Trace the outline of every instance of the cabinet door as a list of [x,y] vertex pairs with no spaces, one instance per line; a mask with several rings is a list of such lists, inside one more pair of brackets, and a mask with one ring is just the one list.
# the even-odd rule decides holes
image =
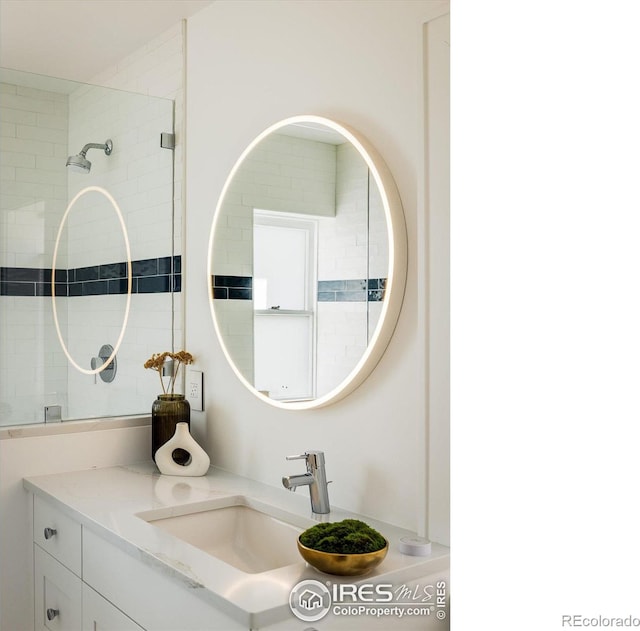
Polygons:
[[143,627],[155,631],[200,631],[207,630],[246,631],[250,624],[242,624],[216,608],[196,594],[205,590],[193,579],[175,579],[152,565],[123,551],[85,528],[83,532],[83,575],[84,583],[115,605]]
[[142,627],[137,624],[112,604],[91,588],[83,583],[82,588],[82,631],[144,631]]
[[81,627],[81,580],[37,545],[34,545],[35,597],[35,631],[78,631]]

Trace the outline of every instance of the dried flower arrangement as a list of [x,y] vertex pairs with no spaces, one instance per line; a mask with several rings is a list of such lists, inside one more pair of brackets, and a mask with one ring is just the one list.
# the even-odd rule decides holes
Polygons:
[[[144,368],[152,369],[158,372],[161,383],[163,394],[174,394],[174,388],[179,369],[181,364],[187,365],[193,363],[194,359],[191,354],[183,350],[176,353],[165,352],[157,354],[153,354],[144,364]],[[169,384],[166,389],[163,379],[163,367],[168,360],[172,360],[175,362],[172,373],[169,380]]]

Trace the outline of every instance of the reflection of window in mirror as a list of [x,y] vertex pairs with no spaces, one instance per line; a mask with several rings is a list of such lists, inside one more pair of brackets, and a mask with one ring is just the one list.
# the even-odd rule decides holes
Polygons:
[[254,349],[254,386],[276,400],[303,400],[315,397],[315,349],[317,268],[316,242],[317,224],[315,220],[290,213],[274,212],[255,209],[253,231]]
[[316,256],[316,221],[304,218],[300,218],[289,213],[265,211],[256,209],[254,213],[253,247],[254,309],[271,309],[275,307],[290,310],[312,310],[315,300]]

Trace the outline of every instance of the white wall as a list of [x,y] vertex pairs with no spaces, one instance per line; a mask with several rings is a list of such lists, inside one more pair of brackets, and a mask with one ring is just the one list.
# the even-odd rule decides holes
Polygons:
[[[446,11],[446,3],[426,0],[414,2],[217,2],[189,19],[187,62],[188,90],[187,194],[188,198],[187,247],[190,271],[187,280],[187,346],[205,372],[206,414],[194,413],[193,425],[196,436],[204,436],[214,464],[279,487],[281,475],[298,471],[299,464],[284,461],[285,455],[315,448],[326,451],[331,500],[337,505],[417,530],[426,530],[426,473],[428,458],[425,433],[427,415],[426,334],[427,314],[419,306],[424,283],[417,266],[418,252],[426,247],[427,236],[418,197],[424,185],[423,106],[422,23]],[[319,410],[289,412],[266,406],[243,388],[226,363],[210,322],[207,294],[207,239],[218,195],[236,158],[256,135],[275,121],[302,113],[320,114],[354,126],[372,142],[385,158],[397,182],[406,215],[409,243],[409,269],[406,299],[395,334],[383,359],[368,380],[353,394],[337,404]],[[435,473],[445,478],[449,471],[441,470]]]
[[428,176],[424,190],[425,205],[428,210],[424,217],[429,236],[429,248],[421,262],[424,266],[423,282],[424,294],[429,295],[427,304],[429,327],[428,356],[428,381],[430,430],[429,435],[429,532],[434,539],[440,541],[448,540],[450,491],[448,471],[450,466],[450,283],[450,138],[449,134],[450,90],[449,71],[450,37],[449,14],[428,23],[424,28],[425,102],[428,102],[425,135],[425,157]]

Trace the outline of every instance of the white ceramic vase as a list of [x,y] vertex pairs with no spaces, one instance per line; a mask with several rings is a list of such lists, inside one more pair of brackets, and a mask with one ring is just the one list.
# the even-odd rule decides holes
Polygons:
[[[156,465],[162,474],[176,476],[187,476],[194,477],[206,475],[210,465],[210,458],[190,434],[187,422],[179,422],[176,426],[176,431],[172,438],[156,451],[155,458]],[[173,460],[172,454],[177,449],[182,449],[189,453],[190,457],[186,464],[182,465],[177,463]]]

